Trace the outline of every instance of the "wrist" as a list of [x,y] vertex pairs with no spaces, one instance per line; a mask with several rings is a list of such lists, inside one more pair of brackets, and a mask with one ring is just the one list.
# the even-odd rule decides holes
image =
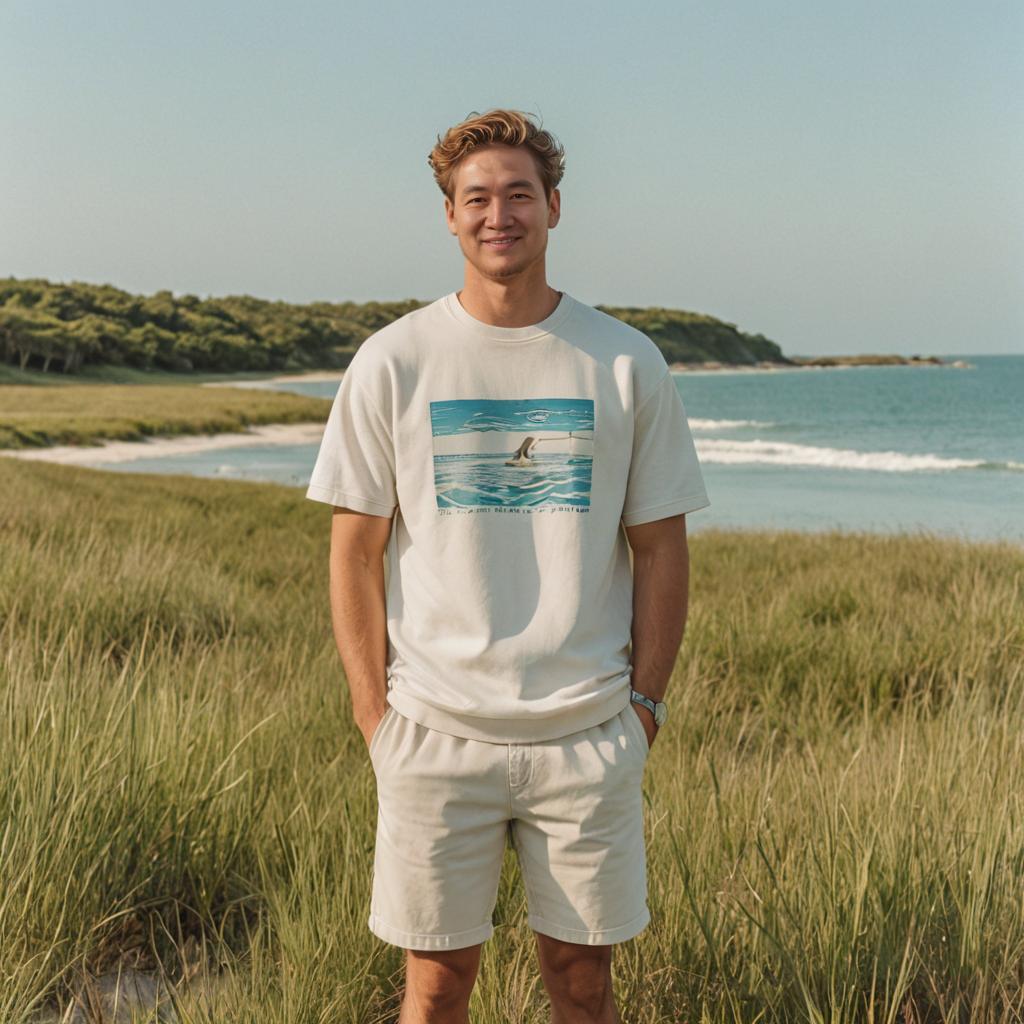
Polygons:
[[376,723],[388,709],[389,705],[385,695],[381,700],[363,701],[353,708],[353,720],[360,726],[371,723]]
[[638,702],[633,702],[633,705],[636,710],[645,720],[650,721],[656,730],[659,728],[655,715],[650,709]]
[[660,728],[665,722],[667,718],[667,706],[663,700],[656,700],[650,696],[639,692],[630,687],[630,698],[631,702],[643,708],[648,713],[656,728]]

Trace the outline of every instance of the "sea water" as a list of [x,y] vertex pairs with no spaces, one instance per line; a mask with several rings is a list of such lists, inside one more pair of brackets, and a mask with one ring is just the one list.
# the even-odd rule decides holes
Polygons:
[[[927,532],[970,539],[1009,539],[1024,543],[1024,356],[962,356],[944,357],[968,363],[968,367],[918,365],[785,369],[765,371],[689,371],[674,375],[689,418],[711,505],[688,516],[688,528],[724,527]],[[123,471],[177,473],[279,482],[301,488],[307,485],[319,446],[307,444],[217,450],[95,466]],[[331,398],[337,391],[338,381],[286,382],[272,387]]]

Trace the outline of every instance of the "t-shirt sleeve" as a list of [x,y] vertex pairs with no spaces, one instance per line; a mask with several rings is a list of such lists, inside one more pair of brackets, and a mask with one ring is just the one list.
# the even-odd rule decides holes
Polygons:
[[710,505],[690,429],[680,393],[670,372],[666,372],[660,383],[636,410],[632,455],[621,522],[627,527],[694,511]]
[[331,408],[306,495],[310,499],[371,514],[390,517],[397,506],[394,447],[390,423],[360,383],[351,367],[345,372]]

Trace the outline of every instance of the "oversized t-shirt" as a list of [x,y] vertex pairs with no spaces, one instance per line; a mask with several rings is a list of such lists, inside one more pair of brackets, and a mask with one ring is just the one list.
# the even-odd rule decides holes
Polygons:
[[488,325],[469,315],[453,292],[383,327],[364,341],[347,367],[332,406],[306,496],[314,500],[394,519],[386,552],[387,700],[400,714],[428,727],[467,738],[506,743],[551,739],[604,722],[629,705],[633,562],[624,527],[690,512],[710,505],[680,394],[661,351],[645,334],[563,292],[555,311],[537,325],[511,328]]

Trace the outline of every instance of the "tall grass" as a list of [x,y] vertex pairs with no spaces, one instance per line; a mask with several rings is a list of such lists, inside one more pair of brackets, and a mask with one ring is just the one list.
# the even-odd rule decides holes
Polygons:
[[141,440],[156,436],[239,431],[250,425],[325,421],[331,404],[328,399],[263,389],[185,387],[180,384],[91,384],[56,386],[0,385],[0,448],[27,449],[62,444],[98,444],[105,440]]
[[[385,1022],[396,1018],[403,955],[366,929],[376,807],[373,775],[351,717],[327,606],[328,510],[286,487],[18,463],[0,465],[0,1021],[28,1022],[32,1008],[66,1003],[79,978],[124,966],[165,971],[173,982],[200,971],[220,980],[177,1006],[183,1022]],[[651,926],[615,952],[616,993],[626,1022],[733,1021],[999,1021],[1024,1019],[1024,550],[1008,544],[969,544],[930,537],[702,531],[692,536],[691,620],[669,693],[671,717],[651,752],[644,782]],[[492,939],[486,944],[471,1019],[487,1024],[548,1020],[514,855],[507,850]]]
[[[213,381],[237,382],[241,380],[255,380],[271,378],[279,375],[280,371],[174,371],[152,368],[147,370],[123,364],[84,364],[72,373],[39,370],[28,367],[22,369],[13,364],[0,362],[0,384],[36,385],[45,387],[80,386],[90,384],[157,384],[193,387],[198,383]],[[323,372],[342,373],[325,367]],[[304,373],[310,371],[304,369],[293,372]]]

